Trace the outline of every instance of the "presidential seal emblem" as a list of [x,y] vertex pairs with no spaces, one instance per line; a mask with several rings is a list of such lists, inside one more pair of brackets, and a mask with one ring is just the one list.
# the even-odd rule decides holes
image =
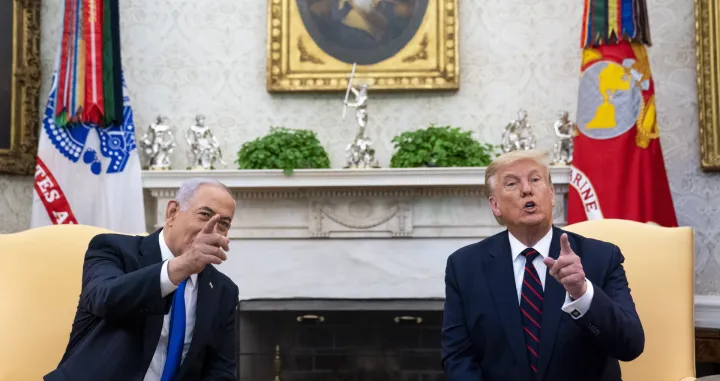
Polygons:
[[[123,172],[132,153],[136,148],[132,111],[126,91],[124,79],[122,80],[123,90],[123,119],[121,125],[99,126],[94,124],[82,123],[71,126],[60,126],[55,123],[55,105],[57,93],[57,77],[55,76],[43,119],[43,130],[56,149],[71,162],[76,163],[82,158],[83,163],[88,165],[92,174],[99,175],[103,172],[103,161],[105,161],[105,173],[110,174]],[[91,147],[89,143],[89,135],[95,131],[99,140],[99,146]]]
[[636,59],[624,59],[621,64],[607,60],[601,60],[592,64],[583,71],[579,85],[579,96],[577,116],[578,131],[591,139],[610,139],[622,135],[632,128],[637,123],[643,108],[643,90],[648,90],[649,82],[635,67]]

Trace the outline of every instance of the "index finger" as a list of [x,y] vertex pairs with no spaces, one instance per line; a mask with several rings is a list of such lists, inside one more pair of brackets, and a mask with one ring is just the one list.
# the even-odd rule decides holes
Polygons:
[[202,231],[204,233],[209,234],[213,233],[218,222],[220,218],[220,214],[216,214],[207,222]]
[[568,238],[566,233],[563,233],[560,238],[561,251],[560,252],[561,255],[565,254],[569,254],[573,252],[570,246]]

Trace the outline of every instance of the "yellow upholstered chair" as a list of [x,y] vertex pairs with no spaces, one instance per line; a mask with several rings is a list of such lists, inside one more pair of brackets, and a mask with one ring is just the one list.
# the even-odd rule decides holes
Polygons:
[[624,265],[633,297],[644,328],[646,340],[643,355],[631,362],[621,362],[623,381],[662,381],[695,380],[694,327],[694,265],[693,232],[689,227],[670,228],[624,220],[605,219],[581,222],[564,228],[569,231],[615,244],[620,248],[625,258]]
[[57,225],[32,229],[17,233],[0,235],[0,327],[0,381],[39,381],[46,374],[55,369],[63,354],[67,344],[80,293],[83,258],[89,242],[93,236],[110,231],[94,227],[81,225]]

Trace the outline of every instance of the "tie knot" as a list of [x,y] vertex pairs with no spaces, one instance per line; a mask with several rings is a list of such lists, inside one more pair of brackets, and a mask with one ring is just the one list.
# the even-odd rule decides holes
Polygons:
[[521,255],[525,256],[527,262],[532,262],[539,254],[535,249],[529,248],[527,248],[521,252]]

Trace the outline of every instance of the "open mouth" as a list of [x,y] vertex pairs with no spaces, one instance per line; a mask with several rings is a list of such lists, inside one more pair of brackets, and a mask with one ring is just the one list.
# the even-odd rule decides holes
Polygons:
[[534,211],[536,207],[536,205],[534,202],[530,201],[528,202],[526,202],[524,206],[524,210],[529,211]]

